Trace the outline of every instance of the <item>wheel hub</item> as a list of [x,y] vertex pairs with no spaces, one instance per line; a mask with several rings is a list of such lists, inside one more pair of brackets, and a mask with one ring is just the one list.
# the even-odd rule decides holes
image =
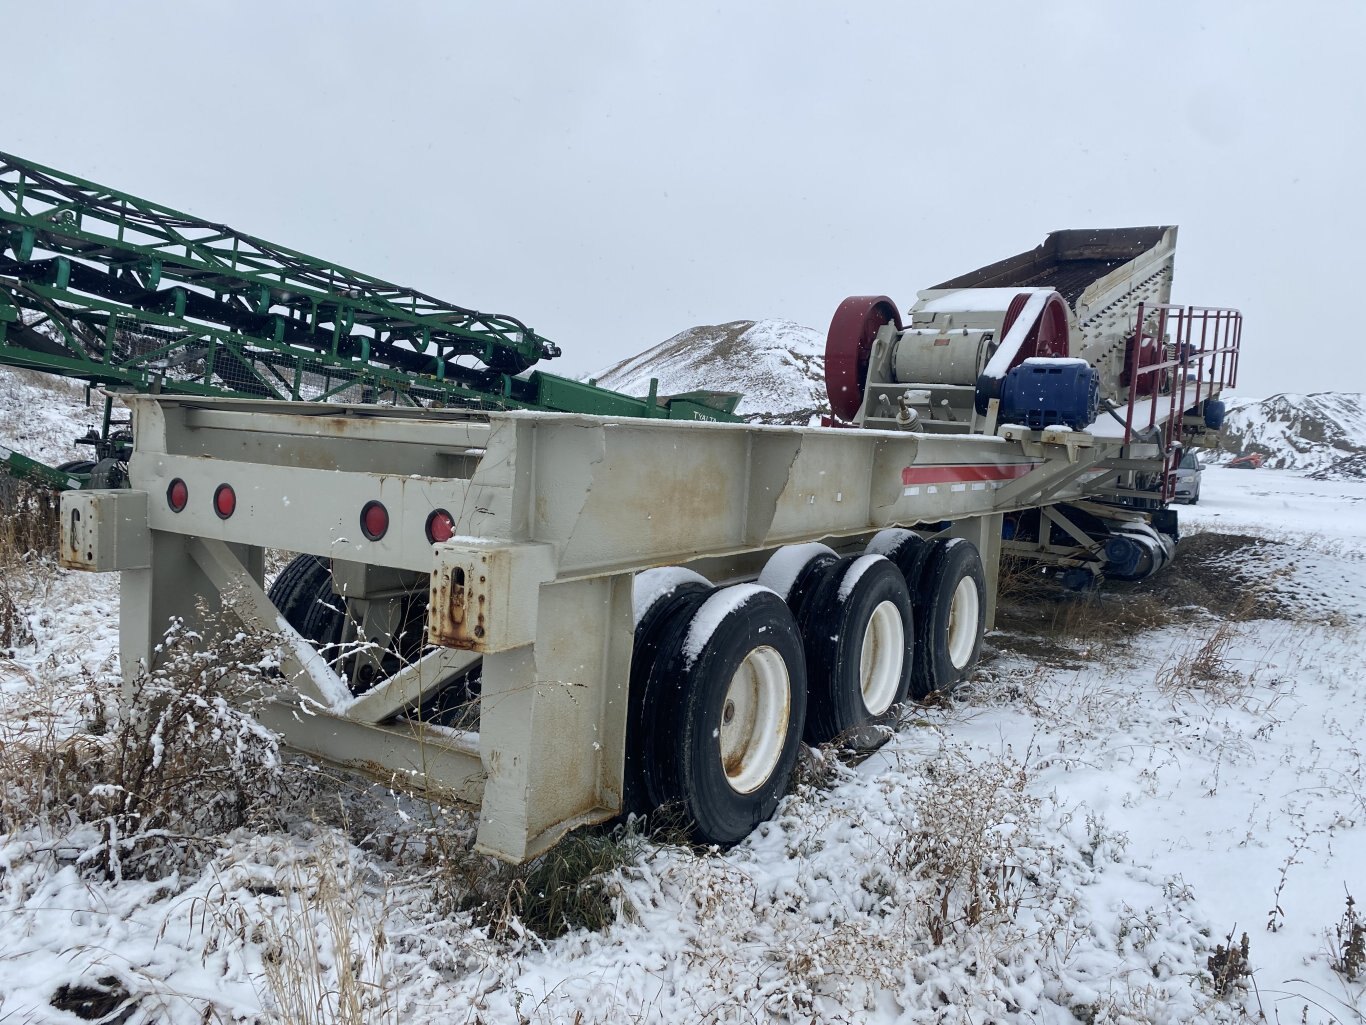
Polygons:
[[760,646],[750,651],[733,674],[727,690],[717,730],[722,766],[729,784],[738,794],[752,793],[767,781],[781,758],[790,715],[789,678],[785,661],[777,650],[768,646]]
[[885,600],[875,608],[865,629],[860,657],[860,683],[864,705],[870,715],[880,715],[890,707],[899,687],[906,652],[904,629],[899,611],[894,603]]
[[950,605],[947,634],[949,660],[956,669],[963,669],[970,660],[977,636],[981,607],[980,599],[974,580],[964,575],[954,590]]

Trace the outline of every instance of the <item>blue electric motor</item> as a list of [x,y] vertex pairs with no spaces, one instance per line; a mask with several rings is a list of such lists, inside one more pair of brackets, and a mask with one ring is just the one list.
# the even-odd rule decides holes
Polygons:
[[1099,379],[1094,369],[1082,359],[1031,358],[1007,372],[1001,386],[1001,404],[999,418],[1000,423],[1019,423],[1037,431],[1055,425],[1065,425],[1073,430],[1083,430],[1096,420],[1099,410]]
[[1221,430],[1226,414],[1226,404],[1218,399],[1206,399],[1203,404],[1203,416],[1206,427],[1211,430]]

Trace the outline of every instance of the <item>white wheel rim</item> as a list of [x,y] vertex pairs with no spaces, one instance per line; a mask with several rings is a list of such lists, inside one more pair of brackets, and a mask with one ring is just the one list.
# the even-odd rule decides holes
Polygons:
[[732,676],[723,702],[718,729],[721,764],[729,784],[736,793],[748,794],[762,786],[771,776],[781,757],[790,717],[790,684],[787,666],[781,654],[771,646],[760,646],[750,651]]
[[901,615],[896,605],[890,601],[884,601],[875,608],[865,628],[860,657],[860,684],[864,705],[869,714],[878,715],[887,710],[893,702],[900,683],[905,656],[905,640]]
[[963,669],[968,663],[976,643],[980,617],[980,599],[975,582],[970,576],[965,576],[959,582],[954,591],[950,604],[948,626],[948,653],[950,661],[955,669]]

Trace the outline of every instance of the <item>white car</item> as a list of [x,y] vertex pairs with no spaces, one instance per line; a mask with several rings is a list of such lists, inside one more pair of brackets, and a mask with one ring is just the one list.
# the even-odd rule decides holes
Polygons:
[[1177,467],[1172,473],[1174,489],[1174,501],[1191,505],[1199,503],[1201,478],[1203,467],[1194,450],[1185,452]]

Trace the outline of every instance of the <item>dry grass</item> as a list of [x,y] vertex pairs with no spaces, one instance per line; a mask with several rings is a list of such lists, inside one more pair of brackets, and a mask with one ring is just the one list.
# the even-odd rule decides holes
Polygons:
[[368,796],[354,812],[371,820],[356,831],[360,820],[347,811],[333,825],[353,835],[354,843],[390,864],[403,878],[420,886],[441,915],[468,915],[497,942],[533,935],[547,940],[579,929],[601,931],[617,920],[620,913],[619,873],[635,863],[644,851],[663,845],[687,845],[686,823],[673,805],[655,810],[647,819],[633,818],[627,822],[579,829],[569,833],[544,854],[521,865],[512,866],[473,850],[476,822],[466,810],[427,794],[401,797],[404,807],[379,825],[374,816],[381,795],[367,787]]
[[59,523],[60,509],[59,496],[53,491],[0,475],[0,566],[5,566],[37,556],[55,556],[59,540]]
[[367,1025],[405,1021],[398,1003],[390,954],[389,923],[396,911],[390,891],[382,880],[368,879],[350,855],[350,848],[333,833],[327,833],[317,848],[288,866],[277,888],[246,902],[239,897],[204,903],[203,912],[225,936],[242,945],[253,945],[261,948],[261,997],[282,1025]]
[[1229,649],[1237,638],[1235,623],[1219,620],[1205,635],[1198,637],[1183,650],[1176,651],[1172,658],[1157,671],[1154,681],[1159,692],[1169,697],[1189,697],[1197,693],[1222,703],[1238,704],[1252,683],[1250,679],[1234,670],[1227,657]]
[[619,873],[635,862],[648,845],[666,838],[662,832],[647,834],[640,820],[626,824],[573,831],[543,855],[519,866],[511,866],[471,851],[467,846],[444,850],[439,843],[429,851],[430,876],[437,898],[451,910],[470,913],[475,924],[484,926],[493,939],[503,941],[530,933],[547,940],[578,930],[601,931],[617,921],[621,909]]
[[1354,982],[1366,975],[1366,920],[1357,912],[1354,899],[1349,891],[1345,899],[1345,909],[1342,916],[1328,935],[1328,952],[1332,969],[1349,981]]
[[1235,944],[1231,931],[1223,944],[1219,944],[1207,959],[1206,966],[1211,977],[1213,990],[1218,997],[1226,996],[1236,987],[1245,988],[1252,975],[1249,959],[1249,938],[1246,932],[1242,933],[1240,941]]
[[57,495],[0,474],[0,655],[13,655],[14,649],[33,643],[33,636],[28,624],[27,611],[51,577],[51,564],[55,559],[59,538],[59,508]]
[[222,832],[267,818],[279,783],[280,761],[274,736],[228,703],[223,692],[227,678],[243,670],[253,671],[264,660],[260,645],[241,638],[207,652],[196,650],[197,637],[174,627],[161,647],[159,661],[114,697],[109,684],[86,671],[79,680],[38,680],[23,706],[9,711],[0,733],[0,833],[27,833],[35,839],[35,848],[88,873],[115,879],[131,876],[156,878],[199,864],[216,849]]
[[1037,818],[1039,799],[1027,793],[1027,776],[1022,764],[1005,757],[981,763],[972,762],[961,750],[947,749],[921,767],[928,784],[916,804],[917,817],[894,855],[898,867],[934,884],[922,908],[925,927],[934,943],[941,944],[949,933],[987,921],[1014,917],[1025,889],[1017,845],[1021,827]]

